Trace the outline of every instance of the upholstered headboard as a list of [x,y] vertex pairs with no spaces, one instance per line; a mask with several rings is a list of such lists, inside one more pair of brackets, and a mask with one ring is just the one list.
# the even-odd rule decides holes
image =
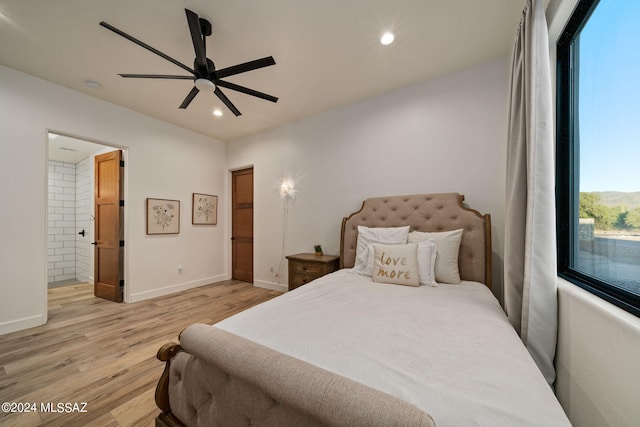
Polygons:
[[360,210],[343,219],[341,233],[340,264],[341,268],[352,268],[355,262],[357,235],[357,227],[361,225],[369,227],[392,227],[409,225],[412,231],[448,231],[463,228],[463,232],[459,254],[459,266],[461,279],[481,282],[491,288],[491,226],[489,214],[482,215],[477,211],[463,206],[464,196],[456,193],[427,194],[370,198],[365,200]]

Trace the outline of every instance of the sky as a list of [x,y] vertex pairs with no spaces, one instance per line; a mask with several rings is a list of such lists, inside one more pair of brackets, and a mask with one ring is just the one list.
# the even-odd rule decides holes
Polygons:
[[640,0],[601,0],[599,4],[582,31],[580,38],[579,120],[580,124],[580,191],[640,191]]

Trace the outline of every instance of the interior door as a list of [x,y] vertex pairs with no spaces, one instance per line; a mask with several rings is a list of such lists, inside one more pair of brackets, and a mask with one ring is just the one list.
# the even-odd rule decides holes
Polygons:
[[249,168],[232,172],[232,279],[248,282],[253,282],[253,168]]
[[94,291],[94,296],[117,302],[122,302],[124,285],[123,274],[123,253],[124,249],[123,230],[124,226],[123,217],[124,206],[123,193],[123,175],[124,165],[122,161],[122,150],[115,150],[95,157],[95,199],[94,252],[94,276],[95,280]]

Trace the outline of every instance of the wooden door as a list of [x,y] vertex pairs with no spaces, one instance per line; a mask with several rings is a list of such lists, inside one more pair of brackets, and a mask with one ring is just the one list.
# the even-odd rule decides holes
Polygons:
[[249,168],[232,172],[232,279],[248,282],[253,282],[253,168]]
[[122,197],[124,163],[122,161],[122,150],[115,151],[95,156],[95,192],[94,196],[95,206],[94,243],[95,247],[94,254],[94,294],[98,297],[117,302],[121,302],[123,298],[123,252],[124,248],[123,231],[124,223],[123,219],[124,201]]

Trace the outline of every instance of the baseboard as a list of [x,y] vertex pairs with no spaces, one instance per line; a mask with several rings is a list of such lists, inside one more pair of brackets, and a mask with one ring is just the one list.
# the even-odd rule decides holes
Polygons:
[[0,335],[2,335],[10,333],[43,325],[45,323],[42,315],[36,315],[24,318],[1,323],[0,324]]
[[254,283],[254,286],[282,292],[287,292],[288,290],[288,286],[283,284],[276,283],[264,281],[254,280],[253,285]]
[[127,303],[132,303],[158,297],[163,296],[190,289],[222,281],[224,281],[226,276],[223,274],[193,281],[176,284],[153,290],[130,294]]

